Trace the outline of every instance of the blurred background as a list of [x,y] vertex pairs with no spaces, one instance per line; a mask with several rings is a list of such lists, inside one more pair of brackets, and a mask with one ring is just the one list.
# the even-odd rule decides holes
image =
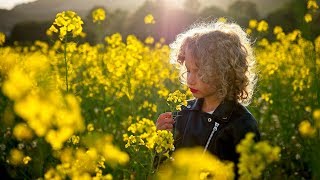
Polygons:
[[[311,23],[307,23],[301,18],[307,12],[306,1],[300,0],[249,0],[245,1],[233,0],[132,0],[47,0],[0,0],[0,32],[6,33],[7,39],[6,43],[9,45],[16,41],[27,43],[36,40],[49,41],[45,33],[55,18],[57,13],[67,10],[72,10],[76,12],[80,15],[84,22],[84,30],[87,34],[85,41],[91,44],[96,44],[100,35],[110,35],[117,32],[125,36],[129,34],[133,34],[142,39],[150,35],[157,39],[162,37],[166,39],[166,43],[170,43],[177,34],[194,22],[210,20],[221,17],[225,17],[238,23],[243,27],[246,28],[250,19],[265,20],[268,22],[271,29],[277,25],[281,25],[285,33],[299,28],[306,39],[313,39],[319,34],[320,30],[319,15]],[[102,32],[97,32],[91,18],[91,12],[98,7],[104,8],[107,13],[107,21],[104,22]],[[144,17],[150,13],[155,17],[156,24],[148,29],[144,25]]]
[[[156,148],[168,148],[162,154],[172,150],[172,133],[158,134],[154,122],[160,113],[174,110],[168,101],[168,95],[180,90],[188,95],[188,91],[180,84],[178,71],[169,62],[170,48],[166,45],[172,42],[176,35],[195,22],[211,20],[222,17],[240,24],[253,39],[259,79],[252,103],[248,108],[258,121],[262,142],[256,143],[247,139],[243,142],[247,145],[240,154],[243,158],[237,167],[243,167],[242,176],[257,179],[320,179],[320,66],[320,0],[130,0],[0,0],[0,157],[0,179],[81,179],[88,177],[99,179],[152,179],[156,172],[153,162]],[[189,169],[197,168],[202,171],[207,164],[190,161],[188,165]],[[176,173],[186,176],[180,179],[191,179],[184,171],[187,168],[175,167],[183,171]],[[104,17],[93,23],[97,17],[93,15],[100,9]],[[187,153],[184,159],[198,159],[192,151],[192,158]],[[74,11],[77,15],[71,16],[72,12],[60,13],[68,10]],[[84,22],[81,29],[78,14]],[[58,28],[60,33],[47,36],[58,30],[54,28]],[[63,18],[67,19],[69,23],[63,23]],[[74,29],[67,33],[66,28]],[[228,171],[218,169],[219,173]],[[81,36],[69,39],[73,35]],[[82,38],[82,31],[87,35]]]

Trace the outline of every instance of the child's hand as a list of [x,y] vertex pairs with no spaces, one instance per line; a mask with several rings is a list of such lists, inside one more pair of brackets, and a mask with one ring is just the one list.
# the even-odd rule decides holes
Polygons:
[[172,113],[171,112],[168,112],[160,114],[157,120],[156,125],[157,130],[167,130],[172,131],[173,127],[173,125],[174,121],[172,117]]

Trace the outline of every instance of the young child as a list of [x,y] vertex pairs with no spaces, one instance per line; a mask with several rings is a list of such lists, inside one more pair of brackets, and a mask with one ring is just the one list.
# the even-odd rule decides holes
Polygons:
[[157,120],[157,129],[162,130],[173,130],[175,138],[174,144],[176,149],[187,147],[203,146],[204,151],[208,151],[215,155],[222,160],[227,160],[235,163],[235,168],[240,155],[236,152],[236,145],[244,138],[246,133],[251,132],[255,133],[255,141],[259,140],[260,136],[256,121],[252,114],[243,106],[249,104],[251,99],[256,81],[256,77],[253,71],[255,61],[250,42],[246,34],[239,25],[232,23],[216,22],[196,24],[185,32],[178,35],[177,38],[170,46],[172,50],[171,57],[171,62],[178,65],[180,69],[182,81],[187,84],[195,99],[189,101],[187,106],[182,108],[177,117],[173,118],[172,112],[167,112],[160,115]]

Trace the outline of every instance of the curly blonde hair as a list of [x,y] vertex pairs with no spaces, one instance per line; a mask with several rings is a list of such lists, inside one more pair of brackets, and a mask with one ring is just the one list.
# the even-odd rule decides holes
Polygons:
[[220,99],[235,100],[244,105],[250,104],[257,78],[255,72],[255,59],[251,45],[251,43],[247,35],[239,25],[235,23],[213,21],[209,23],[199,23],[195,24],[188,30],[178,35],[175,41],[170,44],[171,52],[170,59],[171,63],[176,64],[180,70],[180,75],[182,83],[186,83],[186,68],[184,64],[185,54],[186,49],[190,50],[193,57],[197,60],[196,64],[199,69],[199,76],[202,81],[217,89],[217,97]]

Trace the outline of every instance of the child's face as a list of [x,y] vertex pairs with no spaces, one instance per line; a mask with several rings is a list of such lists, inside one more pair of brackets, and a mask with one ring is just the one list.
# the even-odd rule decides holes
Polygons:
[[191,51],[187,48],[186,47],[185,56],[185,64],[187,71],[187,84],[193,94],[194,97],[199,98],[212,98],[216,99],[216,88],[214,88],[208,84],[203,82],[200,78],[199,73],[199,69],[196,64],[197,59],[196,59],[192,56]]

